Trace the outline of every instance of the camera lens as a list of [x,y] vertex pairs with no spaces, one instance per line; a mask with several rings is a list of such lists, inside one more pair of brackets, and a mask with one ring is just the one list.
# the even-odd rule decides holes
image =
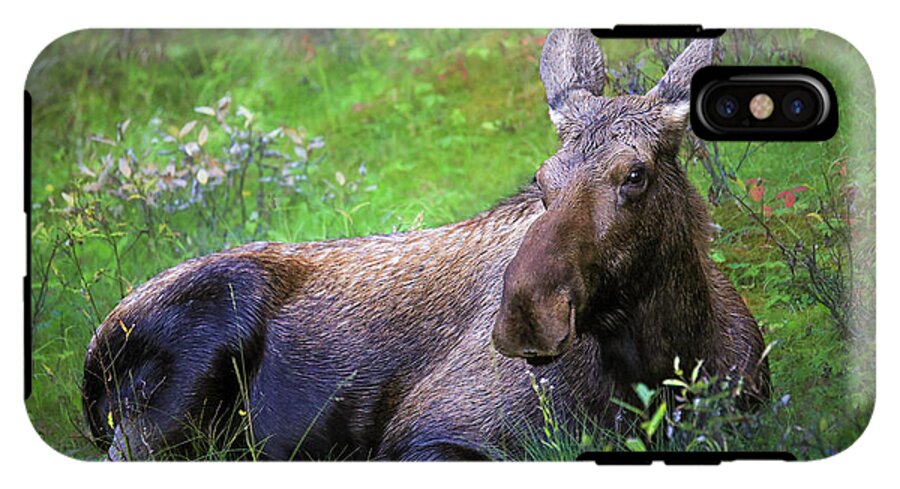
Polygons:
[[738,102],[734,97],[726,95],[718,99],[716,103],[716,111],[722,118],[729,119],[736,115],[738,111]]
[[783,100],[782,107],[785,117],[792,122],[805,122],[812,118],[817,113],[815,101],[811,94],[806,91],[794,91],[787,94]]

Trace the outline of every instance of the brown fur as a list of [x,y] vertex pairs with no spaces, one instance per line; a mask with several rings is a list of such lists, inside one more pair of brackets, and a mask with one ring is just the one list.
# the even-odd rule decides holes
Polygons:
[[[94,336],[85,363],[84,410],[98,444],[110,447],[111,458],[141,458],[186,439],[185,420],[199,420],[201,427],[230,416],[238,391],[231,359],[243,362],[254,434],[270,458],[346,456],[352,458],[429,459],[490,457],[492,446],[515,451],[515,432],[525,423],[540,422],[531,377],[547,379],[563,422],[583,412],[612,427],[615,420],[610,396],[628,398],[634,382],[656,383],[670,375],[673,358],[705,360],[710,374],[744,377],[751,397],[766,398],[769,383],[761,335],[741,298],[708,258],[707,210],[675,158],[685,124],[683,79],[711,59],[712,45],[697,40],[652,93],[644,97],[602,99],[602,59],[592,37],[584,31],[553,31],[544,49],[541,72],[563,147],[541,167],[535,183],[488,211],[460,223],[418,232],[301,244],[258,243],[186,262],[150,280],[118,305]],[[635,161],[645,166],[647,177],[639,188],[622,184]]]

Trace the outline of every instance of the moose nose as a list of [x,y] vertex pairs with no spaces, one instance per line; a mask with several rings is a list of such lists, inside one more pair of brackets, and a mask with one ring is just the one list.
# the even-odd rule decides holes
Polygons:
[[579,265],[583,247],[577,236],[585,235],[579,231],[577,219],[572,219],[562,210],[549,210],[534,222],[505,272],[500,308],[494,326],[492,337],[495,348],[502,354],[513,357],[554,357],[564,352],[574,340],[576,329],[576,316],[587,295],[584,278]]
[[492,335],[492,341],[495,349],[504,356],[524,358],[556,357],[567,349],[574,338],[576,309],[567,294],[558,294],[542,300],[523,302],[518,300],[510,307],[504,307],[499,314],[495,323]]

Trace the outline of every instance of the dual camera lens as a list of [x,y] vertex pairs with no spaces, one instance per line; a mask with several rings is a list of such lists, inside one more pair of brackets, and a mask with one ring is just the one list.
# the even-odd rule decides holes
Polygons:
[[818,73],[801,67],[738,67],[714,66],[701,69],[692,79],[691,95],[692,107],[691,122],[696,134],[707,139],[724,140],[820,140],[834,134],[837,126],[836,96],[830,83]]
[[[772,96],[767,93],[761,92],[742,103],[736,96],[728,94],[720,95],[715,102],[715,113],[721,118],[727,120],[733,119],[742,113],[749,116],[758,121],[766,120],[773,116],[775,104]],[[815,112],[816,103],[810,93],[796,90],[782,97],[781,107],[783,117],[792,122],[807,122]]]

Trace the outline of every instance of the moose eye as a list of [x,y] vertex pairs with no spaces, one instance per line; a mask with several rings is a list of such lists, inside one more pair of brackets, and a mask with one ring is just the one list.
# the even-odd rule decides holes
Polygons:
[[632,185],[637,185],[642,183],[645,177],[645,169],[639,166],[631,169],[627,175],[625,183]]
[[636,164],[629,169],[625,177],[624,181],[619,190],[620,194],[620,204],[628,200],[634,200],[639,198],[647,188],[648,181],[647,168],[642,164]]

